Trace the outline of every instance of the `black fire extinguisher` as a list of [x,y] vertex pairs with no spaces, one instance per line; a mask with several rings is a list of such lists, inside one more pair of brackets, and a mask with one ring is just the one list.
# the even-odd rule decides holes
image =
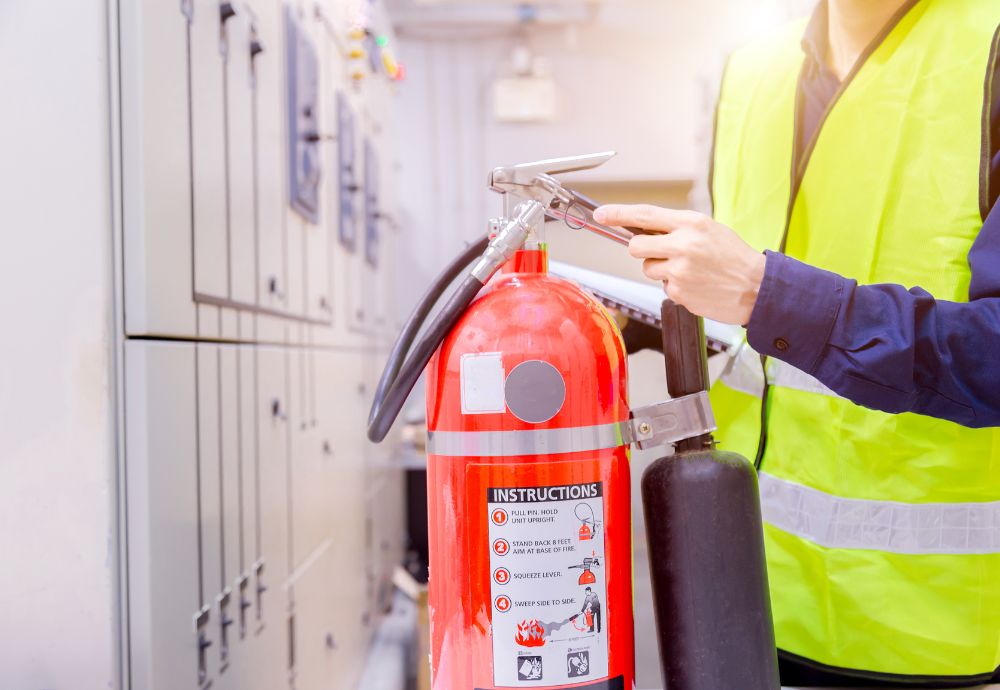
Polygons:
[[[756,473],[750,462],[741,455],[716,449],[711,433],[676,442],[674,454],[655,460],[644,473],[641,481],[656,621],[664,687],[673,690],[777,690],[779,682],[764,551],[762,523]],[[674,398],[708,390],[706,353],[702,320],[667,299],[661,309],[663,346],[669,394]]]

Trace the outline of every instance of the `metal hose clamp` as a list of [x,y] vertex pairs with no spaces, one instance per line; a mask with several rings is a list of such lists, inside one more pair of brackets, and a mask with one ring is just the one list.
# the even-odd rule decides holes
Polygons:
[[471,275],[484,284],[521,248],[530,232],[544,222],[545,210],[542,204],[533,200],[521,201],[515,208],[513,217],[505,222],[497,234],[490,242],[486,250],[471,270]]

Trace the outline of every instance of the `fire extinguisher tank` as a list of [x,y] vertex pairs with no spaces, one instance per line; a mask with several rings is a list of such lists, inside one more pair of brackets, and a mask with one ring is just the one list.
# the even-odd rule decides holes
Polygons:
[[[596,690],[630,690],[634,686],[629,455],[621,430],[629,415],[626,394],[626,356],[620,333],[604,308],[575,284],[547,274],[545,249],[519,251],[467,310],[428,365],[427,387],[431,658],[433,690],[492,690],[496,688],[592,688]],[[581,578],[583,560],[596,565]]]

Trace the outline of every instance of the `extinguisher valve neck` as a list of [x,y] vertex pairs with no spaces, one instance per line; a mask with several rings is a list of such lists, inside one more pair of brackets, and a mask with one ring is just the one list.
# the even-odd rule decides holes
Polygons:
[[545,210],[541,203],[533,200],[528,200],[520,203],[515,207],[513,217],[504,221],[497,233],[490,241],[484,253],[471,270],[471,275],[484,285],[521,247],[530,234],[544,222]]

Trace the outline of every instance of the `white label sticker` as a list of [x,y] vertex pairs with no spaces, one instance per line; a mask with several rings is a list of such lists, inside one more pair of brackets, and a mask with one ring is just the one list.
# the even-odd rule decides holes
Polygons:
[[504,373],[502,361],[502,353],[492,352],[490,353],[466,353],[461,356],[460,365],[461,408],[463,414],[505,413],[504,382]]
[[537,487],[490,487],[487,491],[491,585],[494,684],[503,687],[525,687],[574,685],[605,678],[608,673],[608,639],[607,628],[603,493],[601,482]]

